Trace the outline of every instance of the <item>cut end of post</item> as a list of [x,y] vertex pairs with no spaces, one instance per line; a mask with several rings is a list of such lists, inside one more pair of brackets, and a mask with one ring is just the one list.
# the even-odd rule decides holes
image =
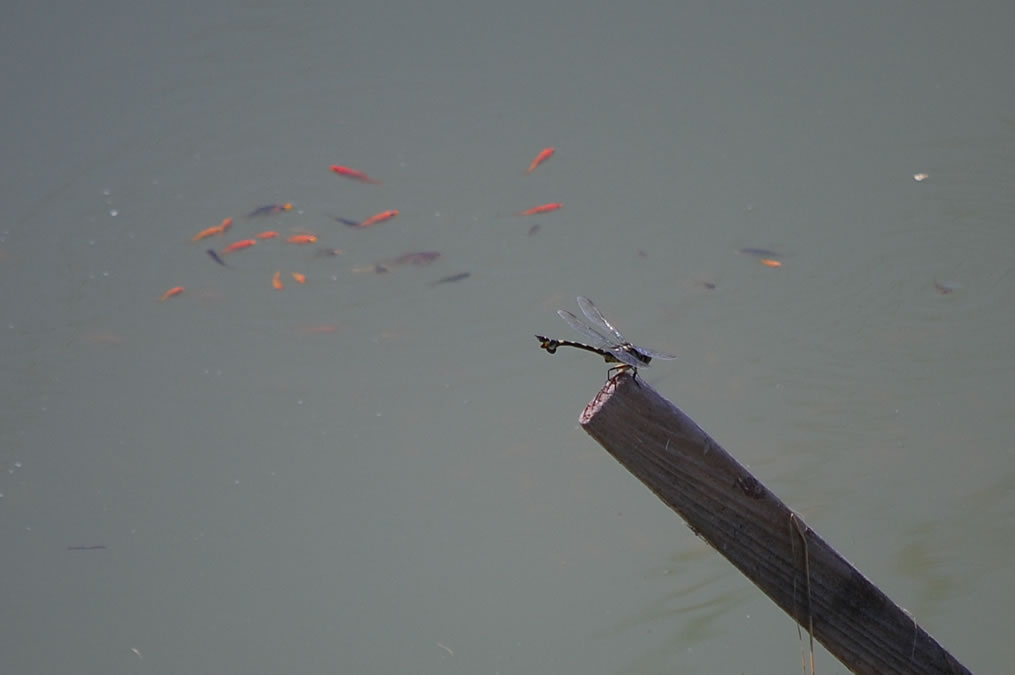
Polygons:
[[584,426],[599,412],[607,401],[611,398],[618,387],[621,380],[626,377],[626,379],[633,380],[630,374],[624,372],[620,372],[610,377],[597,394],[585,407],[580,416],[580,424]]

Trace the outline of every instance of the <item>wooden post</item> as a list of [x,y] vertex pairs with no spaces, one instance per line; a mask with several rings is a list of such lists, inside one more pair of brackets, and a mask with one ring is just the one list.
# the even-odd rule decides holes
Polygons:
[[742,465],[713,440],[694,421],[640,379],[623,372],[609,380],[580,416],[581,427],[688,523],[692,531],[709,543],[854,673],[952,674],[969,672],[911,617],[825,542]]

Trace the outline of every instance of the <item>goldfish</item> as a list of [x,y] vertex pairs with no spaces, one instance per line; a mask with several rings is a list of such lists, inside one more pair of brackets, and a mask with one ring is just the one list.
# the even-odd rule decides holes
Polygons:
[[316,235],[310,234],[294,234],[287,238],[287,243],[300,244],[304,244],[315,243],[318,239]]
[[184,292],[185,288],[182,286],[176,286],[166,291],[159,300],[164,301],[172,297],[179,295]]
[[305,274],[300,273],[296,272],[292,272],[291,275],[294,280],[298,283],[302,284],[306,284],[307,278]]
[[365,173],[364,172],[347,167],[338,165],[331,165],[330,170],[338,175],[361,182],[371,184],[381,184],[381,181],[372,178]]
[[531,162],[526,172],[527,174],[531,174],[537,167],[549,159],[555,152],[555,147],[546,147],[538,153],[538,154]]
[[244,239],[232,243],[225,247],[223,254],[241,250],[256,245],[257,241],[256,239]]
[[222,235],[232,225],[233,219],[230,217],[225,219],[218,225],[207,228],[196,234],[191,240],[195,242],[211,236]]
[[557,210],[563,208],[563,203],[548,203],[541,205],[532,207],[516,214],[520,216],[529,216],[541,214]]
[[259,207],[246,215],[250,218],[267,215],[271,215],[289,211],[293,209],[293,204],[288,202],[284,204],[271,204]]
[[211,236],[222,234],[222,232],[219,226],[213,226],[203,230],[198,233],[192,238],[192,242],[195,242]]
[[399,215],[399,211],[394,209],[383,211],[378,213],[361,222],[340,218],[336,218],[336,220],[352,227],[365,228],[375,224],[389,220]]
[[783,263],[777,260],[769,258],[760,258],[759,262],[767,267],[778,268],[782,267]]
[[276,231],[265,231],[255,235],[255,239],[264,240],[277,238],[281,235]]
[[281,280],[281,275],[280,271],[276,271],[273,276],[272,283],[273,287],[277,290],[284,290],[284,285]]
[[377,213],[361,223],[359,227],[365,228],[375,224],[389,220],[399,215],[399,211],[396,209],[392,209]]

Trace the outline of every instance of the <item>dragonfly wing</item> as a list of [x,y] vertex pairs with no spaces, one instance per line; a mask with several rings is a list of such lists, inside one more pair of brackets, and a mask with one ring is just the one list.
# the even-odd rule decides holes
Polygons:
[[677,356],[640,347],[641,346],[636,346],[633,348],[642,354],[650,358],[665,360],[672,360],[677,358]]
[[573,329],[586,337],[593,342],[593,346],[610,350],[617,346],[616,342],[602,334],[576,317],[574,314],[564,310],[558,310],[557,314],[568,323]]
[[639,360],[627,350],[622,348],[610,349],[606,350],[619,362],[635,368],[641,368],[648,367],[649,364]]
[[590,299],[580,295],[577,299],[578,304],[584,314],[594,325],[601,326],[616,338],[617,343],[622,343],[626,342],[619,330],[608,321]]

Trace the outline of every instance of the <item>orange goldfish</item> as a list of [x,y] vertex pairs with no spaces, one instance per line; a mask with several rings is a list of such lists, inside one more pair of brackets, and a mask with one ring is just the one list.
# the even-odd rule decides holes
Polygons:
[[185,288],[182,286],[177,286],[168,290],[161,296],[160,300],[164,301],[172,297],[179,295],[184,292]]
[[241,250],[256,245],[257,241],[256,239],[244,239],[232,243],[225,247],[223,254]]
[[304,244],[315,243],[318,239],[316,235],[310,234],[294,234],[287,238],[287,243],[300,244]]
[[255,238],[261,240],[273,239],[280,236],[279,232],[275,231],[265,231],[255,235]]
[[373,178],[372,178],[365,173],[364,172],[340,165],[331,165],[330,170],[338,175],[361,182],[371,184],[379,184],[382,182]]
[[296,272],[292,272],[291,275],[293,279],[297,282],[301,284],[305,284],[307,280],[306,275],[301,273]]
[[546,147],[538,153],[538,154],[531,162],[526,172],[527,174],[531,174],[537,167],[549,159],[555,152],[555,147]]
[[516,214],[520,216],[529,216],[541,214],[554,211],[563,208],[563,203],[548,203],[541,205],[532,207]]
[[210,227],[203,230],[197,234],[192,239],[192,241],[197,241],[211,236],[222,235],[232,225],[233,219],[230,217],[223,220],[219,225]]
[[277,290],[284,290],[284,285],[281,280],[281,276],[280,271],[276,271],[273,276],[272,283],[273,287]]
[[358,224],[358,227],[363,228],[389,220],[399,215],[399,211],[395,208],[390,210],[382,211],[370,217],[361,223]]
[[759,261],[763,265],[774,268],[779,268],[783,266],[783,263],[777,260],[769,258],[760,258]]

